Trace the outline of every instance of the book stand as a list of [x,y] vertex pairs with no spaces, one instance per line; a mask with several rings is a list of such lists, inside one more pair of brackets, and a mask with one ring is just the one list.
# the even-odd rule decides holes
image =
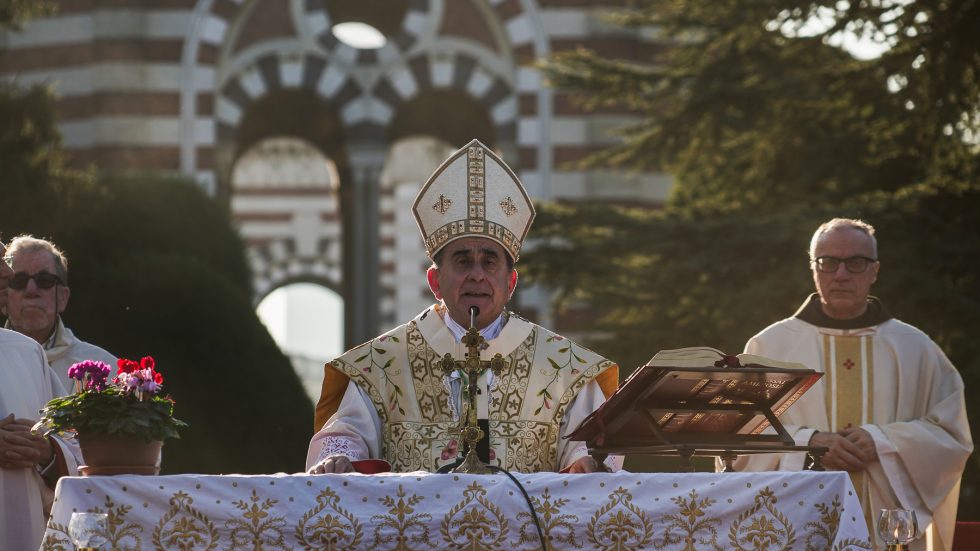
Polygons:
[[[694,472],[692,456],[716,456],[722,459],[726,472],[734,471],[732,464],[738,455],[787,452],[805,452],[810,456],[810,470],[824,470],[819,460],[828,448],[797,445],[777,418],[823,375],[809,369],[768,366],[755,363],[742,366],[738,358],[715,351],[718,359],[709,366],[691,366],[691,360],[681,362],[684,366],[646,365],[635,371],[605,403],[584,420],[567,438],[586,443],[590,452],[600,464],[610,454],[637,454],[679,456],[681,471]],[[651,363],[671,363],[655,356]],[[762,433],[770,425],[775,432]],[[765,359],[752,355],[753,361]]]

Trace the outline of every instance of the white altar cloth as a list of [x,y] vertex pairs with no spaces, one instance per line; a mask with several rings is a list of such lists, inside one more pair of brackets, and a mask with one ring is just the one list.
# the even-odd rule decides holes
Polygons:
[[[59,480],[54,506],[41,549],[72,549],[67,530],[72,511],[108,513],[107,537],[114,549],[404,549],[501,549],[509,551],[540,549],[537,533],[525,500],[516,485],[504,475],[448,475],[414,473],[373,475],[207,475],[70,477]],[[719,551],[726,549],[869,549],[869,534],[849,477],[841,472],[701,473],[623,473],[568,475],[549,473],[516,475],[531,497],[544,532],[554,549],[699,549]]]

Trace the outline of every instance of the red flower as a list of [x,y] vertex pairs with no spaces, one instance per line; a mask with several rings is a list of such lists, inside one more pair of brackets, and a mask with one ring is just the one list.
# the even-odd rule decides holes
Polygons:
[[162,384],[163,382],[163,378],[161,374],[157,372],[154,372],[154,381],[158,384]]
[[149,356],[146,356],[141,359],[140,366],[141,369],[152,369],[156,366],[153,358]]
[[123,358],[120,358],[117,362],[118,370],[118,374],[131,373],[136,371],[140,369],[140,364],[134,361]]

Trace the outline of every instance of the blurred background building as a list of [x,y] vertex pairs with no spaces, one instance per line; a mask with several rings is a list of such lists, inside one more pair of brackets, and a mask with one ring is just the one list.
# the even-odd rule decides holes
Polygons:
[[[71,166],[107,170],[187,174],[229,208],[249,252],[254,278],[255,303],[270,332],[292,360],[315,397],[323,360],[415,315],[433,300],[422,275],[427,263],[410,208],[418,188],[444,157],[474,137],[496,149],[518,174],[536,200],[629,202],[656,205],[665,200],[670,183],[666,175],[577,170],[570,164],[616,140],[609,132],[632,119],[626,111],[583,112],[569,97],[548,87],[534,63],[550,54],[584,45],[610,57],[633,57],[659,47],[652,29],[627,29],[607,23],[602,16],[626,0],[595,2],[578,0],[60,0],[53,15],[28,22],[20,32],[0,32],[0,77],[22,84],[49,83],[55,89],[60,129]],[[513,308],[525,316],[573,333],[575,328],[551,317],[547,291],[524,287]]]

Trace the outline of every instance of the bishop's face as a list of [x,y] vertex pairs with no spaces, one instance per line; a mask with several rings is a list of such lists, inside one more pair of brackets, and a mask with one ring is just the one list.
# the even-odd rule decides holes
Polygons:
[[516,286],[517,274],[515,269],[508,267],[507,255],[501,245],[489,239],[481,237],[467,237],[448,243],[441,252],[441,266],[429,268],[427,275],[430,288],[437,299],[442,300],[446,306],[451,317],[464,328],[468,328],[470,324],[469,308],[476,305],[481,311],[475,322],[478,329],[486,327],[502,313]]
[[[867,300],[871,286],[876,280],[880,263],[874,260],[862,273],[851,273],[842,261],[834,272],[820,272],[812,262],[811,268],[823,311],[833,319],[853,319],[863,314],[867,307]],[[859,256],[875,258],[875,250],[871,237],[858,229],[847,227],[841,227],[823,234],[819,239],[814,249],[814,258],[828,256],[843,259]]]

